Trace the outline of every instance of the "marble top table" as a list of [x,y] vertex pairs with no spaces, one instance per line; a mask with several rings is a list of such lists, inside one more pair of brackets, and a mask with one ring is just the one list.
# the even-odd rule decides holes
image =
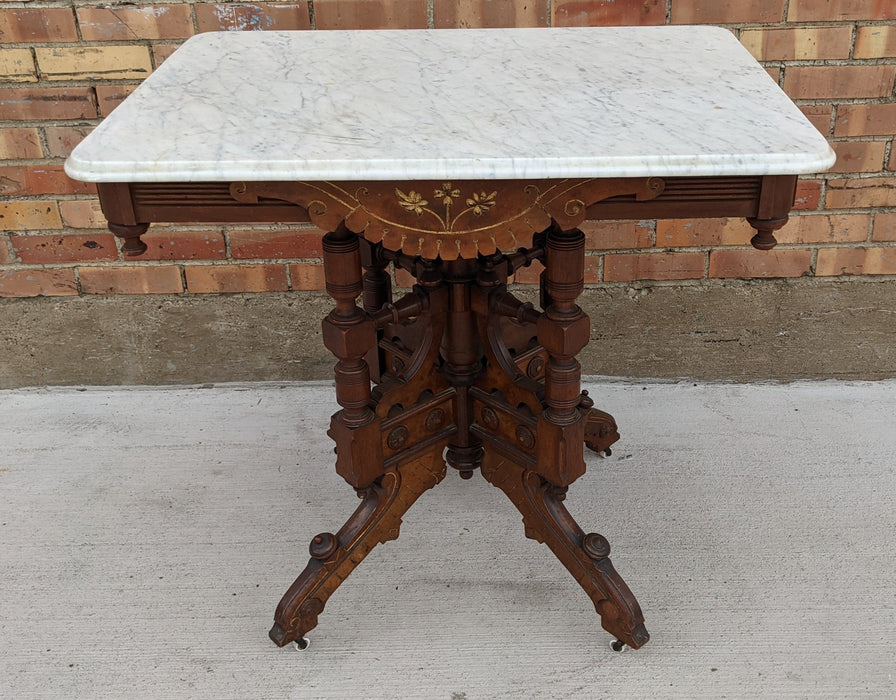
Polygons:
[[[375,545],[397,537],[403,514],[453,466],[466,479],[476,472],[504,492],[522,514],[527,536],[546,544],[585,590],[616,645],[642,646],[649,638],[639,604],[608,558],[610,545],[602,535],[583,532],[563,505],[568,486],[585,472],[583,445],[607,453],[619,436],[614,419],[581,390],[577,355],[589,340],[589,318],[575,302],[584,285],[585,236],[578,227],[584,220],[743,215],[757,231],[752,245],[770,249],[793,204],[797,175],[827,169],[835,159],[827,143],[729,31],[710,27],[605,28],[418,31],[215,33],[196,36],[183,45],[74,150],[65,167],[70,177],[97,182],[102,208],[126,255],[139,255],[147,248],[140,238],[151,222],[313,222],[322,229],[326,287],[336,306],[323,322],[323,342],[335,355],[337,411],[328,432],[337,444],[336,470],[363,497],[359,508],[336,534],[322,533],[312,540],[308,565],[279,603],[270,636],[279,646],[294,641],[303,648],[329,597]],[[516,269],[542,262],[540,309],[517,298],[506,285]],[[391,267],[408,271],[418,280],[410,293],[393,300]]]

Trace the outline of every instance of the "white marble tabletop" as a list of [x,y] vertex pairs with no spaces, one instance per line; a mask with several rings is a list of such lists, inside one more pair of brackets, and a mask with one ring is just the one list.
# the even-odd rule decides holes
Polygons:
[[519,179],[548,178],[796,174],[823,171],[835,162],[830,146],[728,30],[704,26],[464,30],[328,31],[206,33],[189,39],[72,152],[65,170],[74,179],[101,182],[134,181]]

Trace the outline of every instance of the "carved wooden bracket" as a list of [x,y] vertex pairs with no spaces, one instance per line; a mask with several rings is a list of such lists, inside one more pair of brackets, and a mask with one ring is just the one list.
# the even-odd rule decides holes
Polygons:
[[442,182],[438,181],[341,183],[321,182],[237,182],[230,185],[231,196],[240,203],[257,203],[260,198],[288,201],[306,209],[313,223],[326,231],[333,231],[343,222],[348,229],[374,243],[381,242],[385,248],[431,259],[475,258],[478,253],[489,255],[500,249],[510,250],[529,245],[533,234],[545,230],[553,219],[563,229],[575,228],[584,221],[588,205],[619,195],[634,195],[638,201],[650,200],[662,193],[665,185],[661,178],[632,178],[598,179],[579,179],[514,181],[510,180]]

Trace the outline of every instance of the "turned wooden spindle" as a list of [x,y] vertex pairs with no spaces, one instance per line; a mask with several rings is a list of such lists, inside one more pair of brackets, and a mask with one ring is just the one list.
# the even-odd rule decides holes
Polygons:
[[338,359],[335,370],[337,402],[342,406],[341,420],[347,427],[360,426],[370,421],[374,417],[370,407],[370,375],[364,356],[376,342],[375,326],[372,320],[356,305],[355,300],[362,292],[361,257],[358,237],[343,227],[338,231],[326,234],[323,239],[324,261],[327,293],[336,301],[336,306],[323,322],[323,336],[325,345]]
[[480,441],[471,433],[472,411],[469,389],[482,369],[482,349],[471,301],[471,287],[478,274],[477,260],[459,259],[443,263],[443,275],[448,287],[449,306],[446,321],[446,331],[441,340],[441,352],[444,363],[442,371],[457,392],[455,404],[457,432],[448,447],[446,457],[448,464],[459,471],[462,478],[469,479],[481,464],[483,451]]
[[386,304],[392,301],[392,293],[391,278],[387,271],[389,260],[384,257],[382,245],[371,243],[365,240],[360,240],[360,246],[361,264],[363,269],[362,284],[363,293],[362,298],[362,304],[365,311],[373,314]]
[[546,295],[551,301],[538,323],[538,338],[549,354],[545,382],[545,398],[548,405],[547,415],[551,421],[559,425],[571,423],[578,418],[577,406],[580,400],[580,366],[575,356],[587,344],[590,325],[588,317],[575,302],[584,287],[584,235],[579,229],[568,231],[553,230],[547,240],[545,279]]
[[329,433],[336,443],[337,458],[336,471],[361,493],[384,473],[379,421],[371,407],[371,375],[365,357],[377,348],[377,332],[374,320],[354,302],[363,290],[359,238],[343,226],[323,237],[324,266],[327,292],[337,303],[321,325],[324,344],[337,358],[335,369],[336,399],[342,409],[333,416]]
[[[391,278],[387,271],[389,260],[385,257],[382,245],[368,242],[364,239],[359,239],[360,247],[361,263],[363,271],[362,282],[362,304],[364,311],[370,314],[374,314],[392,301],[392,291]],[[369,351],[365,359],[367,363],[371,378],[375,382],[380,382],[384,371],[384,355],[378,343],[383,336],[380,328],[377,332],[377,345]]]
[[581,367],[575,357],[588,342],[590,325],[588,317],[575,302],[584,287],[584,260],[585,238],[583,232],[577,229],[564,231],[555,225],[548,231],[545,253],[545,269],[542,279],[543,297],[548,303],[537,322],[537,340],[549,354],[545,369],[545,401],[547,407],[539,421],[539,437],[538,472],[555,486],[567,486],[585,472],[583,452],[584,434],[583,413],[579,411]]

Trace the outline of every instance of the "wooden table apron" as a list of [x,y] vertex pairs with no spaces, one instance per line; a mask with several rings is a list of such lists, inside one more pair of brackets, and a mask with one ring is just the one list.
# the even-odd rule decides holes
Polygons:
[[[127,255],[139,255],[147,248],[140,239],[150,223],[312,222],[327,233],[323,240],[326,287],[336,306],[323,322],[323,341],[338,360],[335,368],[337,400],[342,408],[333,416],[329,433],[337,447],[336,471],[357,490],[362,503],[337,534],[323,533],[312,539],[309,564],[279,603],[270,637],[279,645],[304,642],[331,594],[375,545],[397,537],[401,519],[420,494],[443,479],[448,463],[468,479],[477,468],[489,482],[501,489],[522,513],[526,536],[547,544],[590,597],[606,631],[636,649],[650,639],[637,600],[611,564],[607,539],[596,533],[584,534],[563,505],[568,486],[585,472],[583,445],[606,453],[619,437],[615,421],[580,390],[580,367],[575,357],[588,342],[589,319],[575,302],[584,285],[584,235],[578,228],[585,220],[744,217],[757,231],[750,242],[762,250],[775,246],[774,232],[785,223],[795,195],[796,175],[699,177],[476,181],[352,182],[133,182],[97,184],[103,211]],[[515,270],[537,260],[546,265],[541,277],[541,311],[517,299],[506,287]],[[417,281],[410,293],[393,300],[389,265],[409,271]]]

